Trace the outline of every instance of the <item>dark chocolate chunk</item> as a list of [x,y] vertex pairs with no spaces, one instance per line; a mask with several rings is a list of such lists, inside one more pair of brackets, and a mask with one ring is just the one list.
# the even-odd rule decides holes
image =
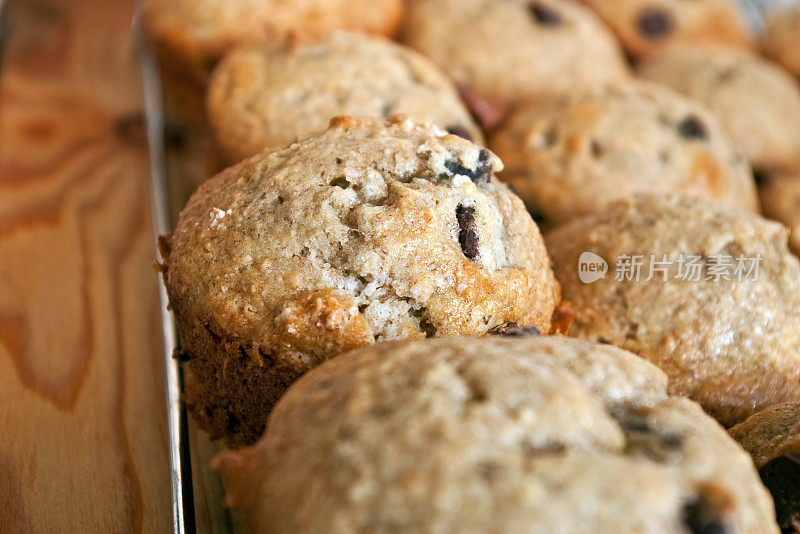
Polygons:
[[708,132],[705,125],[699,118],[694,115],[690,115],[678,124],[678,132],[680,136],[686,139],[693,139],[704,140],[708,139]]
[[701,494],[696,498],[687,503],[684,507],[683,512],[683,521],[692,534],[732,534],[733,531],[721,515],[719,508],[710,500]]
[[778,523],[783,532],[789,533],[800,531],[800,455],[789,455],[774,459],[766,464],[760,469],[759,473],[764,484],[769,490],[773,497]]
[[670,14],[660,9],[654,8],[647,8],[638,16],[638,27],[639,33],[649,39],[659,39],[665,37],[673,31],[674,26],[674,22]]
[[598,158],[602,156],[604,152],[604,148],[600,142],[596,140],[592,140],[590,144],[591,153],[593,157]]
[[621,421],[621,425],[625,431],[632,433],[648,433],[653,432],[653,428],[650,425],[646,419],[628,419],[630,420]]
[[683,435],[675,433],[665,433],[667,434],[662,434],[658,437],[660,445],[666,448],[679,448],[683,445],[684,439]]
[[532,1],[528,3],[529,13],[536,22],[544,26],[558,26],[562,24],[562,19],[557,11],[541,2]]
[[413,308],[409,310],[409,314],[414,317],[418,318],[419,322],[420,330],[424,333],[427,338],[435,337],[437,333],[437,327],[428,320],[427,315],[427,311],[425,308],[419,309],[413,309]]
[[445,130],[449,133],[470,141],[475,141],[470,133],[464,126],[460,125],[452,125]]
[[487,332],[489,335],[508,336],[517,337],[533,335],[539,335],[541,334],[538,328],[535,325],[521,326],[514,322],[510,322],[496,326]]
[[475,208],[459,205],[456,210],[456,216],[460,230],[459,235],[459,241],[464,255],[470,259],[474,259],[479,255],[478,244],[478,238],[475,220]]
[[487,149],[482,149],[479,154],[477,165],[475,170],[469,169],[460,164],[458,160],[449,160],[445,162],[445,168],[454,175],[460,175],[469,177],[471,181],[477,185],[489,183],[492,171],[491,154]]

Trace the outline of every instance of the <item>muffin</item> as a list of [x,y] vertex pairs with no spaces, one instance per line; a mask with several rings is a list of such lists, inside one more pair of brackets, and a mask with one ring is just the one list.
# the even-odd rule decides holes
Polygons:
[[337,357],[302,377],[276,405],[264,437],[251,449],[222,453],[213,461],[224,477],[228,501],[250,531],[268,533],[321,532],[508,533],[553,532],[610,534],[636,532],[681,533],[777,533],[772,506],[747,454],[693,402],[665,395],[665,377],[657,368],[625,351],[558,336],[520,338],[454,338],[380,344]]
[[753,48],[754,39],[747,25],[746,17],[738,0],[694,0],[689,2],[678,0],[583,0],[592,7],[614,31],[631,57],[640,58],[648,56],[671,44],[680,43],[688,44],[711,43],[735,49],[749,50]]
[[384,39],[353,34],[339,33],[319,44],[278,48],[239,49],[226,56],[217,67],[210,79],[207,101],[209,121],[217,141],[229,163],[237,162],[264,149],[283,145],[324,130],[333,116],[342,115],[381,117],[402,113],[414,119],[433,122],[450,132],[482,144],[482,135],[459,98],[454,86],[432,63],[412,50]]
[[284,0],[143,0],[141,13],[144,26],[162,59],[173,68],[202,82],[213,64],[228,50],[237,45],[257,43],[279,43],[290,37],[296,39],[316,38],[336,29],[342,29],[389,35],[395,32],[401,19],[402,0],[304,0],[291,2]]
[[644,77],[665,84],[686,95],[705,103],[717,116],[738,150],[757,168],[766,169],[794,164],[800,160],[800,87],[797,81],[780,68],[764,60],[755,57],[717,48],[674,47],[640,65],[639,73]]
[[627,77],[628,71],[623,56],[613,36],[590,10],[579,4],[568,0],[417,0],[409,3],[403,34],[406,42],[432,59],[459,84],[496,104],[511,105],[530,98],[541,98],[594,87],[609,81]]
[[546,243],[566,301],[570,301],[576,315],[568,335],[623,347],[660,366],[670,378],[669,393],[690,396],[727,427],[771,404],[800,400],[800,262],[788,251],[786,230],[780,225],[743,210],[730,209],[698,197],[673,195],[642,195],[610,204],[604,211],[574,220],[546,235]]
[[783,223],[790,231],[789,246],[796,255],[800,256],[800,168],[778,170],[765,175],[758,188],[761,207],[765,216]]
[[529,208],[549,225],[555,225],[602,208],[609,201],[630,196],[637,192],[669,193],[682,192],[704,196],[728,205],[757,210],[755,186],[748,166],[734,151],[718,122],[705,107],[657,85],[639,82],[608,85],[600,90],[563,99],[558,104],[545,106],[534,104],[522,107],[514,113],[492,138],[491,148],[504,161],[505,167],[499,178],[513,186]]
[[183,210],[173,234],[163,241],[164,277],[183,342],[187,403],[203,428],[235,445],[253,442],[262,433],[268,411],[284,390],[302,373],[342,351],[386,340],[456,335],[481,335],[506,322],[533,326],[547,334],[559,294],[541,236],[520,200],[492,175],[502,164],[491,152],[429,124],[417,124],[401,116],[385,120],[338,117],[324,133],[272,152],[263,152],[219,174],[200,187]]
[[730,433],[752,456],[764,483],[773,495],[777,514],[778,523],[783,532],[800,532],[800,403],[785,403],[772,406],[750,417],[743,422],[730,429]]
[[796,76],[800,76],[800,5],[794,5],[779,9],[775,9],[767,20],[763,42],[764,53],[779,63],[789,71]]

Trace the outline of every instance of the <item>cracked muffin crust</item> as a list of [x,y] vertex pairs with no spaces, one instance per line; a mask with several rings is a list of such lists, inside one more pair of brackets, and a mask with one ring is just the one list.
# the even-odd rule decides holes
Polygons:
[[602,208],[607,202],[639,192],[681,192],[705,196],[725,204],[756,211],[758,206],[755,187],[748,165],[732,148],[717,120],[705,107],[657,85],[638,81],[630,81],[580,95],[573,95],[551,105],[532,104],[518,109],[491,139],[491,148],[505,163],[500,178],[513,186],[529,208],[548,224],[557,224]]
[[706,104],[717,117],[736,147],[755,168],[767,169],[795,164],[800,160],[800,86],[797,80],[775,65],[763,59],[729,50],[706,47],[673,47],[640,65],[639,73],[644,77],[671,87],[679,92]]
[[780,9],[775,9],[768,18],[764,34],[763,49],[764,53],[779,63],[794,75],[800,77],[800,30],[800,5],[790,5]]
[[[568,334],[580,338],[612,344],[636,353],[661,367],[670,378],[670,393],[692,397],[723,424],[729,427],[772,403],[800,400],[800,324],[797,313],[800,308],[800,262],[788,251],[786,230],[781,226],[749,212],[727,208],[697,197],[674,195],[640,195],[612,203],[603,212],[576,219],[548,234],[545,239],[566,301],[570,301],[576,315]],[[605,277],[589,283],[580,282],[579,259],[584,252],[596,253],[610,265]],[[632,258],[641,254],[641,275],[638,282],[629,268],[619,276],[618,258]],[[743,256],[741,277],[732,272],[738,257]],[[649,281],[650,266],[660,267]],[[759,258],[756,270],[747,258]],[[687,265],[693,262],[701,267],[699,271]],[[727,277],[714,275],[727,270]],[[651,254],[660,264],[651,263]]]
[[770,501],[747,454],[709,417],[689,399],[667,397],[665,376],[655,366],[620,349],[558,336],[520,338],[456,338],[380,344],[347,353],[323,364],[300,379],[276,405],[264,436],[254,448],[221,453],[212,463],[224,476],[228,502],[251,531],[269,533],[312,532],[516,532],[618,533],[622,532],[695,533],[778,533]]
[[790,234],[789,241],[789,246],[796,255],[800,256],[800,166],[792,169],[783,169],[772,172],[766,173],[758,188],[761,206],[765,216],[783,223],[788,229]]
[[429,124],[417,124],[399,115],[388,120],[337,117],[326,132],[279,150],[261,153],[207,181],[190,199],[171,238],[165,241],[164,277],[182,337],[187,372],[186,398],[201,425],[214,436],[224,436],[234,445],[253,442],[261,434],[270,408],[287,386],[308,369],[345,350],[386,340],[456,335],[482,335],[498,325],[513,322],[547,331],[560,294],[539,232],[520,200],[492,175],[502,164],[491,152]]
[[775,504],[778,523],[784,533],[800,532],[800,403],[783,403],[769,407],[730,429],[730,433],[752,456],[763,482],[772,493]]
[[238,45],[260,43],[279,43],[290,37],[294,39],[317,38],[336,29],[391,35],[398,27],[402,12],[402,0],[144,0],[142,4],[142,18],[144,26],[165,63],[202,82],[213,64],[227,51]]
[[648,56],[669,45],[676,43],[693,44],[710,43],[747,51],[754,47],[754,38],[746,23],[746,17],[738,0],[694,0],[690,1],[674,0],[582,0],[592,7],[617,35],[628,53],[635,59]]
[[588,8],[568,0],[416,0],[409,4],[403,32],[405,42],[432,59],[457,82],[496,104],[509,105],[528,99],[586,89],[628,76],[628,70],[620,49],[612,34]]
[[267,49],[240,49],[226,56],[216,68],[210,80],[207,100],[209,121],[216,140],[231,164],[267,148],[283,145],[326,129],[330,118],[339,115],[382,117],[402,113],[416,120],[432,122],[453,133],[482,145],[482,135],[459,98],[454,86],[430,61],[412,50],[384,39],[354,34],[338,33],[318,44]]

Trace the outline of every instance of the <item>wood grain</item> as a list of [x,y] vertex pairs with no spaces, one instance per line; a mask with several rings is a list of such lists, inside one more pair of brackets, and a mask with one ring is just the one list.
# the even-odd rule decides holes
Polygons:
[[0,434],[0,532],[166,532],[171,529],[168,448],[158,300],[149,207],[148,164],[142,120],[141,85],[130,28],[134,1],[69,0],[11,1],[6,7],[10,29],[0,63]]

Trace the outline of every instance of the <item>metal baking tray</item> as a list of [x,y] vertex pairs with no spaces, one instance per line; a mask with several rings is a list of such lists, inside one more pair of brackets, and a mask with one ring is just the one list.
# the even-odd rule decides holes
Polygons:
[[[165,286],[159,281],[163,338],[163,353],[166,372],[166,396],[169,431],[173,528],[175,533],[210,532],[222,534],[239,533],[243,530],[228,509],[223,506],[224,493],[220,477],[209,466],[210,458],[223,448],[221,444],[212,442],[192,421],[181,398],[182,386],[182,373],[178,360],[172,357],[180,347],[176,325],[168,304]],[[141,31],[137,16],[133,23],[141,63],[146,127],[150,158],[152,209],[153,224],[156,238],[169,232],[180,210],[192,192],[204,179],[212,174],[213,158],[209,160],[209,144],[207,134],[201,128],[170,122],[156,60]],[[800,0],[740,0],[756,33],[762,32],[765,15],[771,10],[791,4],[797,4]],[[156,257],[161,260],[160,252],[156,246]]]

